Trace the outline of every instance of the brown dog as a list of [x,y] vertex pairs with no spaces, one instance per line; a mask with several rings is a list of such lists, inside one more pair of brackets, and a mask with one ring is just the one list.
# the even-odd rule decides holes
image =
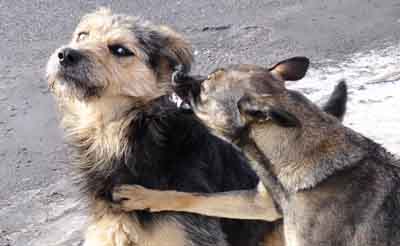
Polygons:
[[[150,190],[137,186],[123,186],[114,191],[114,196],[122,199],[121,206],[127,211],[135,209],[150,209],[150,211],[183,211],[223,217],[247,219],[258,219],[274,221],[281,217],[279,210],[275,209],[275,204],[271,197],[261,184],[258,190],[239,191],[214,194],[194,194],[172,191],[162,191]],[[242,65],[230,69],[213,73],[208,80],[201,84],[201,88],[197,88],[196,78],[193,82],[193,77],[184,78],[185,83],[189,82],[195,86],[187,84],[181,86],[181,88],[187,86],[195,88],[189,92],[193,95],[191,99],[196,115],[200,118],[220,136],[231,141],[241,140],[247,129],[238,121],[242,117],[237,108],[241,93],[253,85],[242,84],[243,79],[247,82],[250,76],[266,76],[267,70],[258,66]],[[329,107],[324,107],[328,112],[340,118],[344,115],[346,98],[346,85],[342,82],[336,88],[328,103]],[[275,233],[269,233],[266,238],[266,245],[282,245],[281,228],[278,223]],[[300,72],[307,67],[301,64],[302,60],[298,58],[292,60],[299,63],[299,73],[285,79],[298,80],[305,74]],[[281,76],[277,72],[283,67],[276,65],[271,71],[270,78]],[[253,87],[255,91],[263,89],[261,84]],[[263,82],[262,77],[255,77]],[[238,99],[236,103],[229,101]],[[273,85],[270,90],[274,90]]]
[[[287,245],[398,245],[400,241],[400,218],[397,214],[400,207],[400,170],[397,160],[383,148],[369,139],[344,126],[335,118],[323,112],[299,92],[286,89],[284,80],[302,77],[306,70],[307,59],[293,58],[279,63],[268,72],[258,73],[239,67],[216,71],[203,85],[206,97],[195,104],[195,111],[201,112],[198,116],[219,134],[235,141],[234,137],[238,136],[236,142],[253,161],[253,166],[268,189],[284,218],[284,234]],[[218,94],[227,89],[235,91],[240,95],[235,97],[237,107],[230,112],[238,113],[239,117],[232,113],[227,114],[227,118],[208,124],[210,120],[201,113],[211,112],[214,107],[208,100],[219,106],[229,105],[229,101],[222,99]]]
[[[400,207],[400,174],[399,161],[378,144],[348,128],[344,127],[337,119],[323,112],[300,93],[286,88],[284,80],[300,78],[305,74],[308,62],[306,58],[295,58],[281,62],[268,71],[260,72],[242,66],[238,66],[217,70],[202,84],[199,98],[192,98],[194,112],[218,135],[238,144],[252,161],[252,165],[267,188],[276,205],[278,211],[282,213],[284,220],[284,234],[286,245],[306,246],[315,245],[349,246],[354,245],[400,245],[400,217],[398,211]],[[238,200],[238,196],[248,202],[248,209],[252,209],[258,201],[247,198],[236,191],[232,194],[227,194],[219,200]],[[183,199],[191,208],[196,207],[190,202],[197,201],[196,194],[178,194],[177,199]],[[219,117],[212,117],[212,113],[222,106],[224,114]],[[144,191],[141,198],[145,197],[155,191]],[[130,199],[134,199],[136,194],[130,193]]]

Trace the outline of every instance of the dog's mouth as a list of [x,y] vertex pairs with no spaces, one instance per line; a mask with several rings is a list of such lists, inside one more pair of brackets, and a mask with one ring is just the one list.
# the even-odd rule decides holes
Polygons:
[[79,51],[64,47],[59,49],[50,57],[46,70],[46,75],[48,82],[49,89],[54,92],[58,96],[64,96],[75,97],[79,99],[83,99],[97,95],[103,89],[99,87],[101,84],[88,78],[94,77],[89,73],[94,69],[87,57],[80,53]]
[[80,100],[84,100],[95,96],[99,96],[101,91],[103,90],[101,87],[97,86],[89,80],[87,75],[84,73],[78,73],[70,69],[65,69],[61,67],[57,67],[51,74],[47,73],[48,84],[49,88],[55,95],[59,96],[63,96],[74,97]]
[[65,71],[65,70],[61,68],[57,73],[57,80],[59,83],[67,86],[72,85],[80,85],[85,83],[84,80],[72,72],[70,71]]
[[245,133],[247,128],[244,126],[236,124],[233,122],[216,122],[215,119],[210,118],[210,114],[207,107],[201,99],[202,93],[202,83],[209,78],[205,76],[197,75],[188,75],[187,73],[183,73],[178,70],[172,75],[172,82],[174,93],[171,97],[171,100],[180,108],[192,111],[216,136],[221,137],[231,142],[239,142],[243,138],[243,134]]
[[[63,95],[70,97],[74,97],[80,100],[83,100],[94,96],[98,96],[103,89],[90,83],[86,76],[77,76],[77,74],[72,71],[68,71],[64,69],[60,68],[52,75],[48,75],[49,89],[59,96]],[[62,94],[57,93],[62,91]],[[60,89],[61,91],[56,91]]]

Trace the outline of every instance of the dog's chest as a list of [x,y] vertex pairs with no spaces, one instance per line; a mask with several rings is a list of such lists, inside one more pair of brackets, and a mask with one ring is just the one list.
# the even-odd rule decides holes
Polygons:
[[187,245],[186,233],[182,230],[180,225],[173,219],[164,216],[153,221],[153,223],[144,225],[140,223],[135,213],[115,212],[109,209],[100,216],[98,216],[90,222],[85,234],[85,239],[84,246],[166,246],[175,245],[180,246]]

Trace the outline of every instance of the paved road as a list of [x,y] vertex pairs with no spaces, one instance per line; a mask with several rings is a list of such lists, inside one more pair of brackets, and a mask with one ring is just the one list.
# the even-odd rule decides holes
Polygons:
[[[338,63],[355,53],[397,45],[400,39],[400,2],[396,0],[272,0],[222,1],[169,0],[105,1],[89,0],[85,1],[25,0],[18,1],[0,0],[0,214],[0,245],[30,245],[32,238],[43,237],[47,222],[61,226],[65,215],[77,209],[68,180],[68,154],[62,140],[52,99],[48,93],[43,77],[45,64],[50,53],[60,45],[67,42],[81,15],[100,6],[111,6],[114,11],[142,16],[154,22],[167,24],[184,33],[194,44],[197,64],[195,69],[202,72],[209,71],[217,66],[234,62],[268,64],[293,55],[306,55],[312,59],[314,69]],[[59,244],[68,245],[75,239],[69,241],[68,236]],[[81,222],[79,216],[75,216],[77,226]]]

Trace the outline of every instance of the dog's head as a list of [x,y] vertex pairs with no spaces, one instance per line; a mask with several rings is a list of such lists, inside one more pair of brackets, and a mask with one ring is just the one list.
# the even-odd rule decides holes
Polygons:
[[181,63],[185,71],[189,71],[192,61],[192,54],[190,45],[182,36],[165,26],[156,26],[136,18],[124,15],[114,14],[108,9],[103,8],[95,12],[84,16],[74,32],[70,43],[56,50],[50,58],[47,67],[47,77],[49,85],[58,97],[67,97],[84,101],[88,101],[94,98],[122,97],[140,101],[145,101],[153,99],[165,93],[168,88],[173,67]]
[[[193,110],[198,117],[218,135],[233,141],[239,137],[243,130],[253,123],[272,123],[284,127],[301,127],[301,121],[291,111],[302,111],[295,105],[299,103],[313,105],[295,92],[291,92],[285,88],[285,81],[293,81],[302,79],[308,70],[309,60],[304,57],[296,57],[283,61],[268,69],[253,65],[235,65],[225,68],[216,70],[205,79],[198,77],[177,75],[172,78],[178,85],[176,91],[189,101]],[[339,118],[344,114],[347,95],[346,85],[342,85],[335,89],[334,95],[328,103],[327,112]]]

